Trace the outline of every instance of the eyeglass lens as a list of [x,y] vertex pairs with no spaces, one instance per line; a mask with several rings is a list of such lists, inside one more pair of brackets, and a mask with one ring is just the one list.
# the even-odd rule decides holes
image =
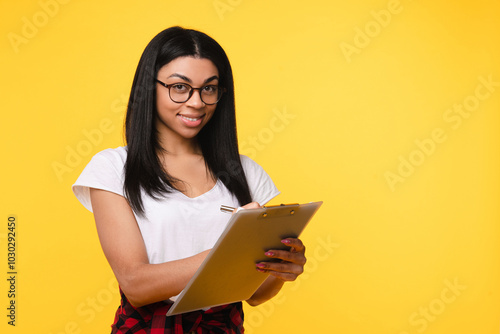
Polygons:
[[185,102],[191,98],[194,90],[199,90],[202,101],[206,104],[213,104],[217,103],[220,98],[221,92],[220,88],[216,85],[210,85],[204,86],[200,88],[193,88],[187,84],[179,83],[171,85],[169,90],[170,94],[170,98],[175,102],[181,103]]

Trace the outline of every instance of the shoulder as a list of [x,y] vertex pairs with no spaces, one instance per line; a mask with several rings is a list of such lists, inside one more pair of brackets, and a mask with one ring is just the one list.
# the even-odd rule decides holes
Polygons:
[[123,196],[123,172],[127,154],[126,146],[117,148],[104,150],[94,155],[73,185],[72,190],[81,203],[92,212],[89,189],[92,188],[106,190]]
[[240,155],[241,164],[246,177],[250,192],[253,200],[257,202],[262,205],[266,203],[275,196],[279,194],[279,192],[271,178],[261,166],[250,158],[244,155]]
[[240,155],[240,159],[242,166],[245,171],[263,170],[261,166],[253,160],[247,156],[245,155]]
[[257,179],[258,180],[260,179],[265,175],[267,178],[268,176],[264,169],[256,162],[250,158],[244,155],[240,155],[240,159],[243,170],[248,182],[252,182]]
[[105,163],[116,166],[116,167],[124,165],[126,161],[127,155],[127,147],[118,147],[116,148],[112,148],[106,149],[94,155],[91,161],[95,161],[97,163]]
[[125,164],[127,157],[127,147],[118,147],[111,149],[106,149],[94,155],[79,177],[84,179],[89,178],[95,178],[103,180],[103,181],[108,178],[118,179],[122,179]]
[[116,148],[112,148],[106,149],[95,154],[85,168],[83,173],[88,173],[88,172],[100,174],[106,174],[111,173],[121,175],[123,171],[127,157],[127,147],[118,147]]

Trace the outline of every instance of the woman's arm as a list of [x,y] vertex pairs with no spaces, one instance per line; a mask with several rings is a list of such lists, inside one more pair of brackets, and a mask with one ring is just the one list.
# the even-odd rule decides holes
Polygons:
[[305,247],[300,239],[294,238],[288,238],[281,241],[286,245],[291,247],[289,251],[285,250],[270,250],[264,254],[268,257],[282,260],[279,262],[261,262],[256,264],[257,270],[264,273],[269,273],[270,275],[251,297],[251,298],[247,300],[248,304],[255,306],[264,302],[275,296],[280,290],[286,281],[293,281],[303,272],[303,268],[306,262],[305,253]]
[[180,293],[206,257],[209,251],[206,251],[185,259],[158,264],[149,264],[144,242],[132,210],[125,198],[117,194],[103,190],[91,188],[90,194],[94,216],[101,245],[105,255],[115,275],[122,290],[132,305],[137,307],[167,299]]

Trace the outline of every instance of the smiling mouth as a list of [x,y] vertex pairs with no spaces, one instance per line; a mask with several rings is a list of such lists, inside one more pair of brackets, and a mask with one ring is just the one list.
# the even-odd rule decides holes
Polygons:
[[195,115],[188,115],[190,116],[179,114],[177,114],[177,115],[184,125],[190,128],[194,128],[199,127],[202,123],[205,116],[205,114],[198,116],[192,117]]
[[202,118],[205,115],[200,116],[195,118],[186,116],[179,114],[180,117],[187,120],[191,122],[194,122]]

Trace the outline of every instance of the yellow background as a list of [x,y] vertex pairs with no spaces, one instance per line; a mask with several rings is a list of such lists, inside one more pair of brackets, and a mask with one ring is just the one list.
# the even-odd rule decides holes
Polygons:
[[[106,148],[122,146],[122,116],[136,66],[143,49],[152,37],[168,26],[179,25],[207,32],[223,45],[232,63],[235,77],[240,148],[265,168],[283,193],[273,203],[324,200],[324,205],[303,235],[309,260],[303,277],[287,285],[276,299],[256,308],[245,307],[247,333],[369,333],[373,334],[500,333],[500,137],[500,40],[500,1],[432,1],[428,0],[316,1],[214,0],[198,1],[118,1],[76,0],[0,1],[1,84],[1,229],[1,267],[6,278],[0,279],[1,333],[108,333],[119,301],[113,276],[99,246],[92,215],[73,197],[70,187],[93,154]],[[17,216],[17,327],[7,326],[7,216]],[[451,108],[465,104],[474,111],[461,116]]]

